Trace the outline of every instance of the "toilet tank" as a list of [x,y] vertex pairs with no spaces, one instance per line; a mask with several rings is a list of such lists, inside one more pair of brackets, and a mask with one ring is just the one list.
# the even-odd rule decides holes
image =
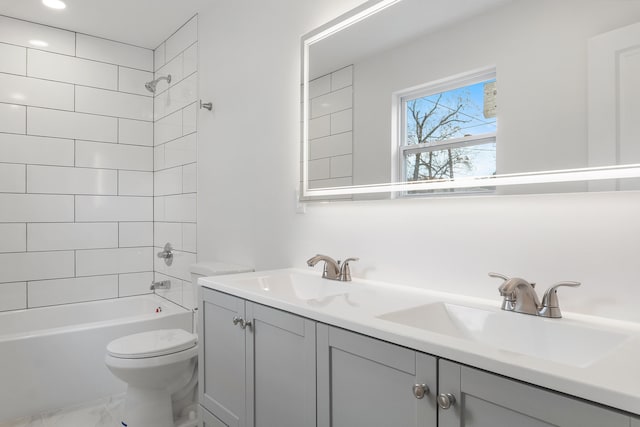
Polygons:
[[[249,272],[254,271],[252,268],[245,266],[215,261],[203,261],[191,265],[190,269],[192,284],[194,290],[193,294],[195,301],[193,301],[193,307],[198,307],[201,292],[201,288],[198,284],[198,278],[230,274]],[[199,330],[197,322],[197,316],[193,315],[193,332],[197,334]]]
[[250,272],[255,271],[251,268],[246,266],[239,265],[216,261],[203,261],[191,265],[190,267],[191,279],[194,291],[193,294],[195,301],[193,301],[193,307],[197,307],[199,301],[201,290],[200,292],[200,287],[197,282],[199,277],[206,277],[223,275]]

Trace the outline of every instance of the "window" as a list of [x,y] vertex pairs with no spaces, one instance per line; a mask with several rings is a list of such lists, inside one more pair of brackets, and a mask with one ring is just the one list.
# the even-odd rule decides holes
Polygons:
[[[400,173],[399,180],[409,182],[450,179],[466,177],[495,175],[496,171],[496,74],[494,70],[452,78],[399,94],[400,117],[401,131],[399,149]],[[489,190],[485,188],[479,191]]]

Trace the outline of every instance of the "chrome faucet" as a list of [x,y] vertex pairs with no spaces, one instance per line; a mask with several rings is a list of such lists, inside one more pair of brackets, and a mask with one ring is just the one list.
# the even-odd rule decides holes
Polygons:
[[581,283],[570,281],[557,283],[551,286],[545,293],[541,303],[535,290],[535,283],[530,283],[524,279],[516,277],[510,278],[504,275],[497,273],[489,273],[490,277],[500,278],[505,281],[498,288],[500,295],[504,298],[501,306],[502,310],[550,318],[562,318],[557,295],[557,288],[563,286],[578,287]]
[[355,257],[348,258],[341,262],[340,260],[337,261],[330,257],[325,255],[319,254],[307,260],[307,265],[311,267],[315,266],[320,261],[324,261],[324,265],[322,277],[327,279],[341,281],[351,281],[351,276],[349,262],[353,261],[357,261],[360,259]]

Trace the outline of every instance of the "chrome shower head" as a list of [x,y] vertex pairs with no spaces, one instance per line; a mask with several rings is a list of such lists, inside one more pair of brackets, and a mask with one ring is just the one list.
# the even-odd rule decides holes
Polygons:
[[169,83],[171,82],[171,76],[169,73],[169,75],[156,78],[156,79],[149,82],[145,83],[145,87],[149,92],[154,93],[156,92],[156,87],[159,81],[162,80],[166,80],[168,84]]

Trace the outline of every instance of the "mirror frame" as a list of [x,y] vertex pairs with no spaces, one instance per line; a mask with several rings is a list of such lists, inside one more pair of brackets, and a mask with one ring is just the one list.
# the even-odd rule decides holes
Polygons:
[[[309,201],[320,200],[325,201],[332,196],[350,196],[362,194],[389,193],[391,199],[408,192],[453,189],[551,183],[619,179],[640,177],[640,164],[631,164],[597,167],[588,167],[572,169],[553,170],[451,179],[410,182],[394,182],[379,184],[359,185],[310,189],[308,178],[309,144],[309,50],[312,45],[343,29],[355,24],[403,0],[369,0],[344,14],[306,34],[302,38],[301,60],[302,68],[302,152],[300,201]],[[430,194],[431,198],[439,194]],[[409,197],[421,197],[418,195]]]

